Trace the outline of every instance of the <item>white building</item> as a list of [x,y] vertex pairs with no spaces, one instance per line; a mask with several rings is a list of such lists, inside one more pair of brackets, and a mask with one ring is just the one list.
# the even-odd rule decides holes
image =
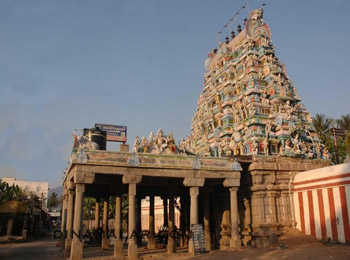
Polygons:
[[25,181],[20,180],[16,180],[16,178],[10,177],[5,177],[1,179],[3,180],[1,181],[8,183],[11,187],[14,183],[14,185],[18,185],[26,194],[31,195],[29,194],[34,194],[39,197],[39,198],[43,203],[43,210],[47,211],[47,202],[49,186],[48,182]]
[[[154,221],[155,233],[157,233],[163,225],[164,223],[164,206],[163,201],[161,197],[155,196],[154,203]],[[150,206],[149,197],[147,197],[141,201],[141,224],[142,230],[149,230],[149,208]],[[175,226],[180,229],[180,212],[175,206]],[[167,214],[169,217],[169,204],[170,202],[168,198],[167,203]]]

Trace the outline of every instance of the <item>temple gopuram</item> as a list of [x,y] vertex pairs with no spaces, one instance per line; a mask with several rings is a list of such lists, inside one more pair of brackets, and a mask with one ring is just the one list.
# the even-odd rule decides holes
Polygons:
[[[91,232],[83,223],[84,197],[96,198],[94,230],[101,230],[101,250],[109,250],[113,244],[113,259],[141,259],[149,251],[156,252],[162,248],[170,256],[179,252],[190,255],[216,250],[236,249],[250,245],[260,248],[267,248],[278,244],[278,236],[296,225],[292,182],[296,173],[323,167],[330,165],[328,152],[321,143],[314,131],[310,114],[305,108],[292,81],[288,78],[285,67],[275,55],[269,27],[263,20],[262,8],[253,10],[245,21],[243,30],[239,25],[236,33],[231,31],[231,39],[226,36],[225,43],[220,43],[218,48],[210,52],[205,63],[205,73],[203,90],[197,102],[198,106],[193,118],[190,135],[178,144],[171,133],[166,135],[161,129],[155,134],[151,133],[148,137],[137,137],[132,148],[122,143],[118,152],[105,150],[105,141],[99,144],[92,140],[92,132],[87,136],[76,137],[68,168],[65,173],[62,213],[62,247],[66,255],[75,260],[83,259],[84,235]],[[162,235],[155,233],[154,197],[161,197],[164,205]],[[146,200],[149,206],[148,223],[141,223],[141,201]],[[128,200],[126,229],[122,224],[122,202],[125,194]],[[175,226],[175,206],[180,212],[179,226]],[[115,211],[110,212],[110,197],[115,198]],[[111,212],[114,218],[112,230],[108,217]],[[101,202],[103,206],[102,222],[99,211]],[[103,133],[98,128],[94,133]],[[147,230],[140,228],[146,224]]]
[[292,81],[288,78],[285,65],[275,56],[274,47],[271,42],[271,33],[269,27],[263,20],[263,13],[261,9],[257,9],[251,12],[249,19],[245,21],[245,28],[243,32],[238,26],[238,36],[231,32],[231,40],[226,36],[226,43],[221,43],[218,48],[209,53],[205,65],[206,70],[203,91],[199,97],[197,110],[192,120],[191,134],[186,141],[189,150],[195,154],[218,157],[234,155],[250,155],[263,154],[267,155],[298,156],[306,158],[328,158],[328,153],[319,141],[313,130],[311,115],[305,108]]

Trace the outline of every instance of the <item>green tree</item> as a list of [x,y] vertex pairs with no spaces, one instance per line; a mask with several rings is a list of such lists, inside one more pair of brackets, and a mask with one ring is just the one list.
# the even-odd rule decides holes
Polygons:
[[344,131],[345,132],[344,141],[346,151],[349,156],[350,152],[350,114],[346,114],[348,115],[342,115],[340,119],[336,120],[338,127]]
[[315,117],[312,118],[312,122],[316,132],[323,143],[326,143],[328,138],[330,137],[328,133],[328,130],[332,127],[333,121],[333,120],[327,117],[323,114],[316,114]]
[[91,197],[85,197],[84,200],[83,215],[83,219],[88,220],[94,219],[95,209],[96,199]]
[[51,210],[58,207],[59,206],[60,206],[61,201],[59,197],[58,199],[58,195],[54,192],[49,196],[47,203],[47,206],[49,210]]
[[17,200],[22,201],[24,198],[24,193],[23,191],[18,185],[14,185],[14,183],[11,187],[8,183],[0,181],[0,202],[10,201],[13,200]]

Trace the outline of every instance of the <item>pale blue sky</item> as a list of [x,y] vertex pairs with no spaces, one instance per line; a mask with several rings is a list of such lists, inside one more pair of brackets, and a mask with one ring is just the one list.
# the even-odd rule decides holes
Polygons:
[[[143,136],[162,128],[166,133],[173,131],[177,139],[189,133],[191,118],[196,108],[197,99],[202,89],[204,61],[208,52],[216,46],[216,34],[222,26],[246,1],[198,0],[169,1],[163,0],[115,1],[13,0],[0,0],[0,177],[9,175],[28,180],[49,181],[52,188],[60,184],[63,170],[67,165],[72,142],[71,135],[75,128],[92,127],[95,122],[128,125],[128,143],[132,146],[135,135]],[[349,1],[333,0],[314,1],[296,0],[266,0],[264,19],[270,26],[277,56],[286,64],[289,77],[296,85],[305,105],[312,114],[323,113],[334,118],[350,112],[349,48],[350,36]],[[249,1],[251,8],[259,6],[263,1]],[[244,10],[240,18],[241,22],[248,14]],[[116,149],[116,144],[111,144],[110,149]]]

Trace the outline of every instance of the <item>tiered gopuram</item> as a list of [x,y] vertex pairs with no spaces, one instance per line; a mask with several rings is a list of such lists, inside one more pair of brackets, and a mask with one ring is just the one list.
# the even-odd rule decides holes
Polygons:
[[263,20],[263,9],[255,9],[245,21],[245,27],[243,31],[238,25],[238,34],[235,38],[235,33],[231,31],[231,40],[226,36],[226,42],[220,44],[218,48],[209,53],[205,65],[206,70],[203,91],[198,100],[198,106],[192,121],[191,133],[186,142],[186,148],[195,154],[219,157],[233,155],[247,155],[262,154],[271,155],[278,154],[288,156],[298,156],[310,158],[328,158],[328,153],[320,143],[313,131],[311,116],[302,103],[293,82],[288,78],[285,65],[276,57],[274,49],[270,39],[271,35],[269,27]]

